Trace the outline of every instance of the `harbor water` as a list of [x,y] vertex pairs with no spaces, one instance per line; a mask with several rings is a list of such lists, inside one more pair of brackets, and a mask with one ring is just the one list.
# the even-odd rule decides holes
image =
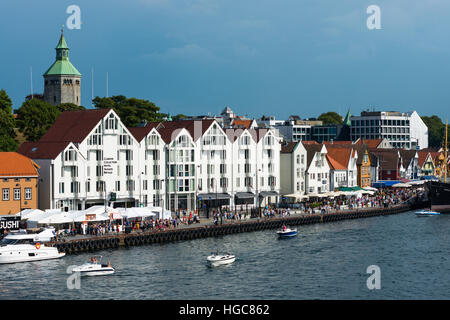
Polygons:
[[[450,215],[417,218],[413,211],[399,214],[311,225],[297,226],[298,236],[291,239],[278,239],[275,230],[268,230],[169,243],[99,251],[94,253],[104,256],[104,263],[109,259],[117,271],[112,275],[81,278],[79,289],[69,289],[67,268],[72,265],[79,265],[87,261],[91,254],[87,253],[71,255],[55,260],[0,265],[0,299],[155,299],[159,300],[200,299],[272,299],[276,300],[307,299],[450,299]],[[225,251],[236,255],[237,259],[231,266],[209,267],[206,263],[206,257],[213,251]],[[380,271],[380,289],[368,289],[367,282],[372,273],[367,273],[367,267],[377,265]]]

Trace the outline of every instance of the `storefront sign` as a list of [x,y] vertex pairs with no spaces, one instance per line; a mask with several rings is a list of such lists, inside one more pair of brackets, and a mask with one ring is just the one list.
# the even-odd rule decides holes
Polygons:
[[115,166],[112,166],[117,164],[117,161],[112,158],[104,158],[103,165],[103,173],[106,174],[113,174],[114,172],[114,167]]
[[6,229],[15,230],[19,230],[19,226],[21,219],[20,217],[14,216],[12,217],[0,217],[0,229]]

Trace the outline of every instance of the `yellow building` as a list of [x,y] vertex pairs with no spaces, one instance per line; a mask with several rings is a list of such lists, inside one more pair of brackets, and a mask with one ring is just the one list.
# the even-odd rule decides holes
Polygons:
[[38,196],[38,190],[39,166],[29,158],[15,152],[0,152],[0,215],[15,214],[25,209],[35,209],[39,206],[37,202]]

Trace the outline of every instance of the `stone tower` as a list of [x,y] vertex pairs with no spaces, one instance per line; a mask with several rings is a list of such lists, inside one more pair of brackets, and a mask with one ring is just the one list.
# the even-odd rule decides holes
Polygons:
[[77,69],[73,66],[69,60],[69,49],[67,45],[62,30],[61,32],[61,36],[58,44],[56,48],[56,60],[48,70],[44,74],[44,100],[53,105],[57,105],[63,103],[72,103],[77,105],[81,105],[81,75]]

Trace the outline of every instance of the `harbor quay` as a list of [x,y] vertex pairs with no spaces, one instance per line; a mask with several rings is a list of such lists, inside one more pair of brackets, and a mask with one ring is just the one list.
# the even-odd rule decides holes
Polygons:
[[99,236],[90,236],[82,235],[76,236],[71,239],[64,239],[47,243],[46,245],[58,248],[58,251],[68,254],[74,254],[84,252],[91,252],[105,249],[155,244],[162,244],[177,241],[190,240],[211,237],[221,236],[239,233],[281,228],[284,225],[294,226],[321,223],[326,223],[351,219],[364,218],[401,213],[405,212],[425,206],[425,202],[414,201],[418,199],[409,199],[414,200],[399,204],[385,207],[359,208],[347,210],[342,210],[319,213],[293,213],[288,216],[276,217],[263,217],[240,220],[228,220],[214,224],[211,219],[198,224],[184,225],[179,227],[147,231],[138,230],[128,233],[115,233]]

